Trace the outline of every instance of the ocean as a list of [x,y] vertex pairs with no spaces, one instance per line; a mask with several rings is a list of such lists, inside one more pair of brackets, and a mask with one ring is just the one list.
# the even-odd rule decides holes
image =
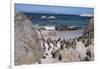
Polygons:
[[24,13],[28,18],[32,20],[32,22],[34,25],[45,26],[76,26],[82,28],[80,29],[85,29],[90,18],[91,17],[85,17],[77,15],[71,15],[57,14],[49,14],[35,13]]

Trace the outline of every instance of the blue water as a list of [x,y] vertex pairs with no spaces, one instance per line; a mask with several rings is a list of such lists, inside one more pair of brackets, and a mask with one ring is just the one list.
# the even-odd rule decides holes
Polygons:
[[[80,29],[85,29],[85,27],[86,27],[88,22],[90,18],[88,17],[81,17],[78,15],[69,15],[55,14],[43,14],[29,13],[24,13],[27,17],[31,18],[32,21],[34,25],[38,25],[42,26],[40,25],[45,26],[63,26],[61,25],[66,26],[77,26],[82,28]],[[45,17],[54,16],[57,18],[53,19],[41,19],[41,16],[47,16]]]

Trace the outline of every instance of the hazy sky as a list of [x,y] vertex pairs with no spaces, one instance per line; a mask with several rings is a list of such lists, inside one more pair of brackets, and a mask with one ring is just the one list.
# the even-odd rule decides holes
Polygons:
[[71,7],[65,6],[67,7],[63,6],[52,6],[44,5],[40,5],[26,4],[20,4],[16,3],[15,5],[15,9],[18,11],[25,12],[40,13],[48,13],[61,14],[72,14],[76,15],[85,14],[94,14],[94,9],[93,8],[89,8],[77,7]]

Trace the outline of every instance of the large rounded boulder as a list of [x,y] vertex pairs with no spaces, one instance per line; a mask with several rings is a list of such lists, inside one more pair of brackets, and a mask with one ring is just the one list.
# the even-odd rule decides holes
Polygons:
[[38,38],[35,28],[33,26],[32,22],[23,14],[17,11],[17,13],[15,10],[14,23],[14,59],[15,65],[30,64],[32,64],[38,61],[40,61],[38,60],[42,57],[43,53],[40,43],[38,39]]

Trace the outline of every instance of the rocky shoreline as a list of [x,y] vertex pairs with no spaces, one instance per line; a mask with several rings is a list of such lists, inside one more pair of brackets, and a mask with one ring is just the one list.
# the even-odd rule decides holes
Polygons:
[[[52,35],[48,32],[51,35],[44,36],[45,34],[46,33],[42,31],[38,31],[34,28],[33,27],[32,23],[24,14],[17,12],[15,12],[15,27],[14,25],[15,31],[15,44],[14,42],[15,46],[15,65],[30,64],[43,64],[52,63],[56,63],[61,62],[59,63],[68,62],[76,62],[89,61],[93,61],[94,59],[94,39],[93,34],[94,36],[94,31],[92,31],[86,34],[81,34],[85,32],[79,30],[71,31],[67,31],[67,32],[65,31],[61,32],[57,31],[53,34],[55,34],[55,36],[49,36]],[[86,30],[90,29],[90,24],[89,24],[87,29]],[[93,26],[92,29],[94,29]],[[38,35],[39,34],[41,35]],[[74,36],[76,37],[73,37]]]

